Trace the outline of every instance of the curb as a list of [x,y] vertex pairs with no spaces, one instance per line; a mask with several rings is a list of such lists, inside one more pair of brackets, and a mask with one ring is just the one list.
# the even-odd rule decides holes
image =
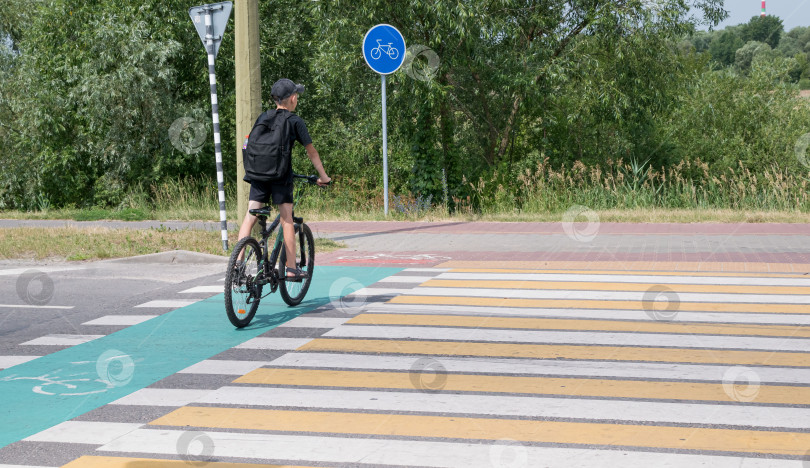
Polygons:
[[227,263],[229,257],[224,257],[210,254],[180,250],[171,251],[109,260],[105,260],[106,263],[139,264],[208,264]]

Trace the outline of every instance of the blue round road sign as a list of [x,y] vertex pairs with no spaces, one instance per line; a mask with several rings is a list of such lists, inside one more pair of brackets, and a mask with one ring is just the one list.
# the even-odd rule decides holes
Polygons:
[[367,32],[363,42],[363,54],[366,62],[372,70],[380,74],[385,75],[393,73],[399,69],[404,60],[406,47],[404,39],[401,33],[393,26],[386,24],[380,24],[373,27]]

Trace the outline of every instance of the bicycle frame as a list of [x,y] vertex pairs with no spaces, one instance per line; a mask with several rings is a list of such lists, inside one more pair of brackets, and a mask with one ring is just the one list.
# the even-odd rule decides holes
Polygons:
[[[284,242],[283,229],[280,225],[280,214],[278,214],[268,228],[266,216],[259,216],[257,220],[260,228],[260,237],[259,244],[263,254],[261,261],[262,267],[262,273],[257,282],[262,285],[271,284],[271,293],[275,292],[281,279],[278,275],[277,271],[275,267],[280,256],[281,250],[284,246]],[[295,217],[294,210],[292,216],[293,220],[294,232],[301,232],[300,227],[304,222],[303,218]],[[268,247],[268,240],[278,226],[279,230],[272,251]],[[303,241],[303,237],[296,242],[298,247]],[[305,264],[306,260],[302,251],[302,258]],[[305,177],[299,177],[296,175],[297,178],[307,178]]]
[[[280,248],[283,247],[283,229],[280,225],[280,215],[277,216],[268,228],[266,224],[266,218],[262,216],[259,217],[258,222],[260,229],[260,238],[259,243],[263,256],[261,259],[262,273],[257,282],[262,285],[271,284],[271,293],[275,291],[278,285],[279,279],[274,268],[280,255]],[[268,249],[268,240],[278,226],[279,230],[272,251]]]

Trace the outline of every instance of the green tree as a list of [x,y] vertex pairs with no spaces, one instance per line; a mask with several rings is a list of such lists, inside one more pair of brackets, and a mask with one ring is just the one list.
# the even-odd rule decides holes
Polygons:
[[810,42],[810,28],[804,27],[796,27],[782,36],[777,50],[781,52],[784,57],[791,57],[798,53],[804,53],[805,45]]
[[719,34],[709,45],[709,52],[713,60],[724,66],[729,66],[734,64],[737,50],[745,44],[739,34],[734,30],[726,30]]
[[661,131],[669,136],[678,160],[700,158],[714,175],[718,175],[730,168],[737,170],[740,164],[755,174],[762,173],[765,169],[776,167],[806,174],[807,169],[802,167],[795,155],[796,140],[810,128],[810,101],[798,99],[795,89],[786,78],[787,68],[783,62],[776,61],[753,67],[750,76],[743,76],[729,70],[704,72],[698,75],[681,97],[681,101],[665,119],[666,124]]
[[770,58],[772,53],[770,46],[766,43],[754,41],[749,41],[735,53],[735,66],[741,71],[746,72],[750,71],[752,65],[755,60],[760,60]]
[[389,22],[401,30],[410,43],[428,46],[442,59],[433,81],[423,82],[398,74],[388,79],[391,89],[389,115],[397,119],[408,132],[403,138],[410,140],[410,149],[419,183],[412,182],[412,187],[435,187],[437,160],[453,175],[460,153],[464,155],[464,174],[470,179],[479,170],[510,165],[535,142],[544,129],[536,124],[550,114],[549,96],[559,92],[572,77],[573,70],[583,58],[577,44],[586,37],[598,42],[601,50],[611,53],[614,45],[634,36],[640,41],[643,36],[679,37],[694,30],[689,7],[698,5],[710,22],[715,22],[725,15],[720,1],[687,2],[666,0],[653,3],[636,0],[603,1],[599,0],[539,1],[511,0],[493,3],[480,0],[450,4],[423,0],[400,4],[378,0],[352,1],[336,0],[319,6],[324,18],[331,18],[324,26],[323,36],[336,38],[323,43],[316,61],[321,72],[329,82],[356,83],[348,88],[357,90],[374,89],[377,78],[368,71],[356,51],[363,32],[375,23]]
[[6,42],[10,44],[12,49],[16,52],[19,43],[25,31],[26,26],[30,20],[30,11],[34,8],[39,0],[5,0],[0,7],[0,46],[5,45]]
[[[464,195],[463,179],[473,180],[486,171],[512,175],[537,154],[551,154],[558,164],[583,155],[596,161],[615,150],[630,155],[648,155],[661,145],[656,121],[676,105],[685,79],[702,63],[692,54],[678,54],[673,42],[694,32],[697,22],[715,24],[725,16],[721,0],[521,0],[446,2],[419,0],[407,3],[372,0],[305,2],[285,0],[261,5],[263,88],[283,75],[307,84],[307,94],[300,107],[330,169],[359,185],[381,181],[379,76],[367,69],[358,48],[364,32],[375,23],[388,22],[400,28],[410,45],[428,46],[441,60],[436,68],[416,79],[405,69],[388,77],[392,188],[438,197],[444,171],[452,195]],[[127,193],[167,178],[214,173],[210,133],[201,152],[190,154],[175,149],[167,130],[177,117],[191,117],[205,124],[210,115],[205,54],[187,15],[188,2],[177,0],[7,0],[0,9],[0,36],[12,38],[16,52],[3,51],[0,63],[0,164],[13,170],[0,172],[0,204],[26,208],[42,204],[124,204]],[[227,34],[217,60],[226,174],[229,182],[235,177],[234,128],[233,41]],[[416,67],[427,65],[423,57],[415,59]]]
[[808,63],[808,58],[807,54],[801,53],[797,53],[790,62],[791,66],[789,71],[790,81],[795,83],[800,81],[805,74],[810,73],[810,63]]
[[[174,151],[167,131],[176,117],[194,114],[194,108],[181,102],[189,93],[178,79],[185,63],[176,20],[183,8],[179,2],[133,3],[129,5],[108,1],[49,0],[35,4],[18,43],[19,53],[11,78],[3,82],[3,91],[11,83],[10,92],[5,97],[7,114],[21,134],[4,144],[11,150],[1,155],[5,162],[16,159],[37,172],[21,180],[16,174],[3,173],[2,183],[22,207],[28,207],[38,199],[57,205],[80,203],[116,204],[121,202],[129,189],[193,167],[198,163],[198,155]],[[188,29],[187,13],[182,27]]]
[[775,16],[755,16],[746,24],[742,26],[741,34],[743,41],[748,42],[752,41],[763,42],[769,45],[772,49],[778,46],[784,29],[782,20]]
[[697,31],[692,35],[690,36],[689,41],[692,45],[696,53],[701,53],[709,51],[709,48],[712,42],[719,34],[715,31],[710,32],[702,31]]

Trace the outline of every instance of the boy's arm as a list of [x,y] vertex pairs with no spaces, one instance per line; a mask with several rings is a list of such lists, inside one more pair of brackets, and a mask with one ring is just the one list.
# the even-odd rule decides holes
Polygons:
[[311,143],[305,147],[306,152],[312,163],[319,175],[319,184],[327,184],[332,180],[327,175],[325,171],[321,160],[319,154],[312,143]]

